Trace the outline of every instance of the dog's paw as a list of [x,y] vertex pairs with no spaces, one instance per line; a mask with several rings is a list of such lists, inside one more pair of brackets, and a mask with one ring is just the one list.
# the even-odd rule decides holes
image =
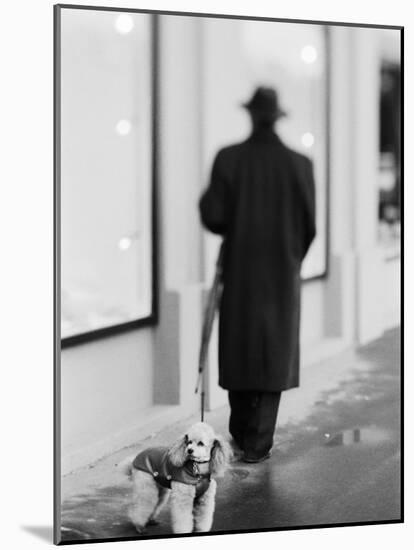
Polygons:
[[143,527],[138,525],[135,525],[135,528],[137,532],[139,535],[143,535],[147,534],[147,530]]

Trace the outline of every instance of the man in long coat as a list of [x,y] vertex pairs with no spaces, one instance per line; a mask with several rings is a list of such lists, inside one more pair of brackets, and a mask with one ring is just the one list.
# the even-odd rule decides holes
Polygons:
[[270,456],[281,392],[299,385],[299,341],[301,264],[315,235],[315,197],[312,164],[308,158],[286,147],[274,131],[275,121],[285,114],[279,107],[275,89],[262,87],[257,89],[250,101],[245,105],[251,117],[253,132],[247,140],[220,150],[214,161],[210,184],[200,200],[201,219],[205,227],[225,238],[223,265],[223,291],[220,307],[219,336],[219,385],[228,391],[231,410],[229,428],[235,442],[243,451],[245,462],[259,462]]

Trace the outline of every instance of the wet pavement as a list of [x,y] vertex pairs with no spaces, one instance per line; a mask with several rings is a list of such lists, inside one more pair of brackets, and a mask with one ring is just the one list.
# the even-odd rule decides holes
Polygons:
[[[384,337],[352,353],[347,353],[310,368],[299,389],[286,392],[286,406],[283,414],[283,394],[279,426],[276,431],[275,444],[271,458],[260,464],[233,463],[224,477],[218,480],[215,516],[212,531],[225,532],[367,522],[399,521],[401,517],[400,499],[400,331],[394,330],[386,333]],[[120,475],[115,466],[119,461],[145,447],[171,442],[198,418],[194,417],[169,427],[155,436],[64,477],[62,481],[62,541],[138,537],[127,516],[130,488],[129,482]],[[223,408],[206,415],[206,420],[222,434],[226,434],[228,410]],[[149,527],[147,537],[171,535],[168,507],[160,515],[160,525]],[[332,380],[327,380],[327,371],[332,373]]]

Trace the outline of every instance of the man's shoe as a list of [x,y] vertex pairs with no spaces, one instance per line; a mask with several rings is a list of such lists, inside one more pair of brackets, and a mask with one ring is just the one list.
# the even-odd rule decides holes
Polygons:
[[270,458],[272,454],[272,451],[270,451],[265,455],[263,456],[258,458],[250,456],[247,454],[244,455],[242,459],[243,462],[248,463],[260,463]]

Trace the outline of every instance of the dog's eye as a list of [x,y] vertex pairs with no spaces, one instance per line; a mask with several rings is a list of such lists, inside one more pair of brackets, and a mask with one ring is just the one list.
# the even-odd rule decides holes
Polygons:
[[201,441],[199,441],[197,445],[200,446],[204,446],[204,443]]

